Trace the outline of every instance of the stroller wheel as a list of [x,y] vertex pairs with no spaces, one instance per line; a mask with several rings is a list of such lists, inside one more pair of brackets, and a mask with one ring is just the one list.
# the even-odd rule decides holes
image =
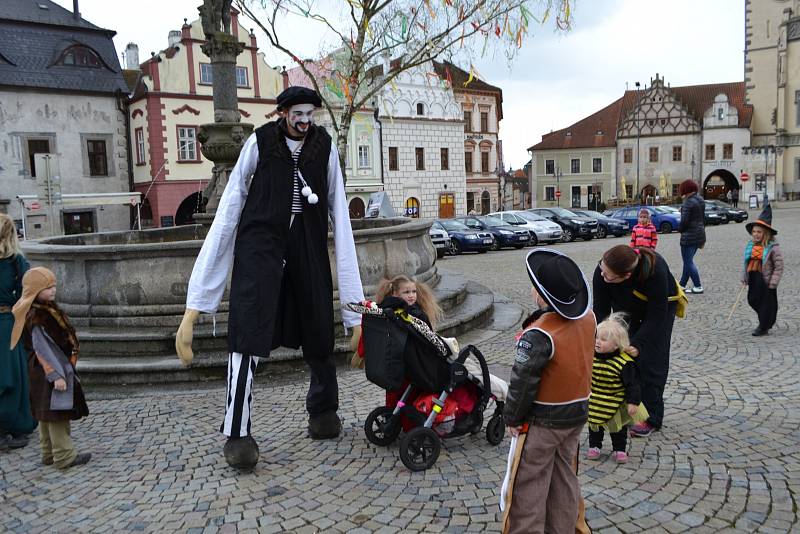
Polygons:
[[486,437],[488,442],[492,445],[497,445],[502,442],[505,434],[505,426],[501,415],[493,415],[488,422],[486,429]]
[[392,418],[393,408],[383,406],[375,409],[369,414],[365,422],[364,427],[365,434],[368,440],[372,443],[379,446],[387,446],[393,442],[399,434],[401,429],[399,418]]
[[432,429],[424,427],[418,427],[405,434],[400,442],[400,456],[402,461],[407,468],[412,471],[423,471],[433,466],[437,460],[441,449],[441,441],[439,437]]
[[484,418],[482,413],[477,413],[473,418],[473,424],[470,428],[470,434],[474,435],[479,433],[483,427]]

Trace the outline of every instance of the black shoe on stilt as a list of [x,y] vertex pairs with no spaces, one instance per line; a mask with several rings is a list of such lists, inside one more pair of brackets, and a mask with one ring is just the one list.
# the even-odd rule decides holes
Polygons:
[[332,439],[337,437],[341,434],[342,426],[341,421],[335,411],[331,411],[320,414],[309,416],[308,430],[308,434],[311,439],[317,440]]
[[224,447],[224,455],[227,462],[231,467],[241,470],[248,471],[253,470],[259,459],[259,449],[257,444],[250,434],[243,437],[229,437]]

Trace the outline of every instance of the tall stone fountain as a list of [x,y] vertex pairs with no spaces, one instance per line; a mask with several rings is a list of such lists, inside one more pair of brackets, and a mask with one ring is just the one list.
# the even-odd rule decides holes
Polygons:
[[[228,301],[227,290],[216,315],[201,315],[194,337],[195,362],[190,369],[180,365],[174,350],[175,333],[184,312],[188,280],[223,190],[243,144],[253,130],[253,125],[240,122],[235,85],[235,60],[244,47],[229,31],[229,22],[222,14],[231,2],[208,0],[199,8],[207,40],[202,49],[210,57],[213,71],[214,122],[202,125],[198,134],[203,155],[214,163],[212,177],[205,193],[205,212],[194,216],[199,224],[151,230],[72,235],[25,242],[22,247],[31,264],[51,267],[59,281],[59,303],[72,319],[81,342],[81,358],[78,367],[87,382],[113,385],[194,380],[223,375],[227,361],[226,344]],[[373,295],[381,278],[401,273],[411,275],[435,287],[443,308],[449,313],[441,332],[454,334],[486,321],[492,312],[493,296],[485,291],[468,291],[468,283],[458,276],[448,275],[442,278],[437,270],[435,250],[428,235],[430,221],[398,218],[352,221],[360,274],[366,295]],[[329,232],[329,256],[333,273],[337,351],[346,352],[347,342],[341,324],[332,236]],[[270,365],[290,367],[301,357],[296,351],[278,350],[269,358]]]

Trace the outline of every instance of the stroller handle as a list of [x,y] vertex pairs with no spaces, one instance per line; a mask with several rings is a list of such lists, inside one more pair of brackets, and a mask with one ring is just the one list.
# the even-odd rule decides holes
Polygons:
[[481,412],[485,409],[491,395],[491,383],[488,365],[484,356],[478,348],[473,345],[467,345],[465,348],[461,349],[455,362],[463,365],[467,357],[471,354],[478,360],[481,370],[483,381],[482,393],[479,401],[478,408]]

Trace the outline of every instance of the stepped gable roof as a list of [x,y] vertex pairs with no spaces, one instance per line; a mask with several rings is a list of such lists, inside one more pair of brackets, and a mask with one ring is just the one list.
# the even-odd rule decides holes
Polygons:
[[[745,103],[745,82],[730,82],[728,83],[704,84],[687,86],[667,87],[686,108],[695,120],[702,124],[704,113],[713,105],[715,97],[722,93],[727,94],[729,103],[737,109],[738,115],[738,126],[742,128],[749,128],[753,113],[753,106]],[[627,90],[623,98],[623,108],[619,118],[621,122],[636,106],[637,90]],[[640,92],[644,93],[645,89]]]
[[[97,93],[114,93],[119,90],[126,92],[128,87],[122,73],[112,39],[116,32],[99,28],[82,19],[76,21],[71,12],[48,0],[3,0],[0,4],[0,46],[0,85],[31,88],[62,90]],[[67,49],[75,45],[87,48],[99,57],[99,66],[94,67],[59,64],[60,60]],[[43,10],[39,5],[48,6]]]
[[599,111],[573,124],[566,128],[543,135],[541,142],[529,148],[529,150],[544,150],[578,148],[615,147],[616,143],[617,128],[623,103],[622,97]]

